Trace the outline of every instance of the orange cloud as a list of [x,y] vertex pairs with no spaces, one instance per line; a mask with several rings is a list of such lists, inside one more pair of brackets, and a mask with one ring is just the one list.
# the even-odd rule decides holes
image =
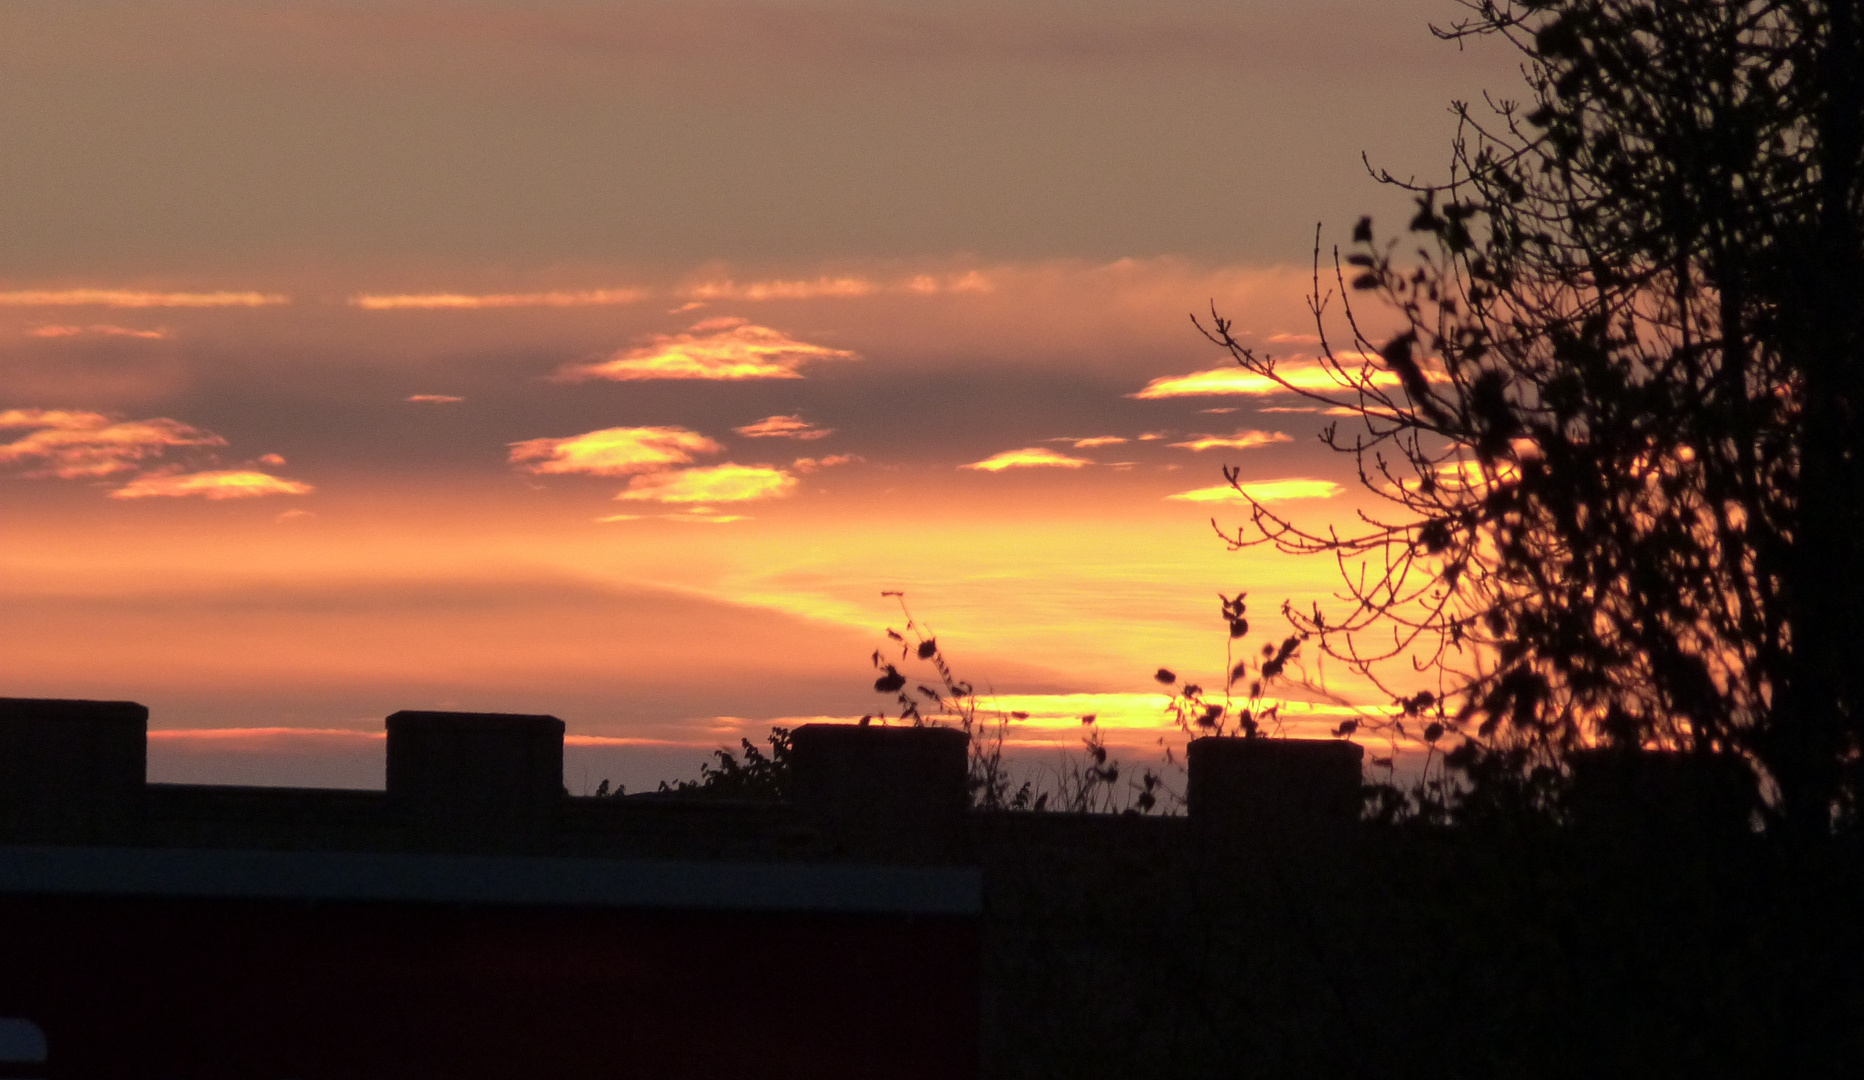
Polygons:
[[142,330],[107,324],[96,324],[87,326],[67,325],[43,325],[28,331],[29,336],[41,338],[56,338],[80,336],[115,336],[154,340],[162,340],[170,336],[166,330]]
[[1251,500],[1262,503],[1303,499],[1323,499],[1335,497],[1343,491],[1341,485],[1328,481],[1305,478],[1289,478],[1243,483],[1240,491],[1228,484],[1202,488],[1170,495],[1167,499],[1194,502],[1243,502]]
[[0,306],[100,306],[124,308],[176,307],[181,308],[274,306],[290,303],[290,297],[279,294],[228,291],[204,293],[93,289],[71,289],[67,290],[31,290],[0,292]]
[[797,473],[805,475],[811,474],[822,469],[863,462],[866,460],[859,455],[851,454],[829,455],[819,459],[806,457],[796,459],[791,466]]
[[682,294],[693,302],[724,300],[752,301],[858,298],[885,293],[927,296],[958,293],[988,293],[994,288],[991,280],[982,273],[972,270],[964,273],[941,277],[930,274],[921,274],[887,283],[864,277],[818,277],[813,279],[769,280],[740,283],[730,279],[701,282],[687,287]]
[[[1163,377],[1152,380],[1138,392],[1127,396],[1142,399],[1154,399],[1189,396],[1235,395],[1267,396],[1291,392],[1281,384],[1262,375],[1234,366],[1192,373],[1188,375]],[[1331,371],[1315,363],[1280,366],[1276,372],[1293,387],[1314,392],[1331,392],[1348,390]],[[1364,373],[1371,386],[1399,386],[1395,373],[1373,367]]]
[[410,403],[433,404],[447,404],[464,402],[466,398],[458,396],[441,394],[416,394],[406,397],[404,401]]
[[962,469],[997,472],[1013,468],[1054,467],[1077,469],[1094,463],[1087,459],[1071,457],[1046,448],[1032,447],[1002,452],[980,461],[958,466]]
[[261,497],[272,495],[303,495],[315,490],[312,485],[275,476],[256,470],[214,470],[199,472],[144,476],[111,493],[110,498],[127,499],[198,496],[211,500]]
[[818,428],[801,419],[800,415],[768,417],[755,423],[733,429],[738,435],[754,438],[783,437],[804,440],[815,440],[833,434],[834,429]]
[[722,448],[715,441],[696,432],[677,427],[632,427],[604,429],[562,439],[542,438],[512,443],[509,461],[534,474],[579,474],[612,476],[640,474],[692,463],[694,455],[718,453]]
[[1181,448],[1197,451],[1219,448],[1248,449],[1272,444],[1292,442],[1291,436],[1281,432],[1268,432],[1257,430],[1240,430],[1231,436],[1199,435],[1189,441],[1170,444],[1175,448]]
[[787,496],[795,490],[797,483],[795,476],[785,470],[764,465],[750,466],[727,463],[719,465],[637,475],[631,479],[628,488],[615,497],[620,500],[643,501],[683,504],[703,504],[742,502]]
[[778,280],[753,282],[742,285],[730,280],[700,283],[685,290],[685,295],[694,301],[734,300],[757,301],[776,299],[850,298],[867,296],[880,291],[880,286],[868,279],[822,277],[812,280]]
[[624,305],[640,302],[650,296],[646,290],[623,288],[585,291],[554,291],[529,293],[474,294],[438,293],[416,294],[360,294],[351,296],[347,301],[353,306],[368,310],[493,309],[527,307],[574,307]]
[[0,429],[38,429],[9,443],[0,444],[0,465],[38,463],[27,476],[73,479],[109,476],[134,470],[142,461],[159,456],[174,447],[224,446],[224,438],[165,417],[134,421],[116,421],[100,413],[70,410],[11,409],[0,412]]
[[1058,441],[1070,441],[1074,449],[1088,449],[1112,445],[1124,444],[1128,442],[1128,438],[1116,436],[1099,436],[1076,439],[1066,439]]
[[619,353],[605,361],[564,366],[556,376],[561,381],[676,379],[732,380],[803,377],[797,369],[813,361],[857,358],[853,352],[797,341],[776,330],[753,324],[739,317],[704,320],[681,334],[655,335],[646,345]]
[[690,512],[674,513],[658,515],[661,519],[689,523],[714,524],[727,524],[738,521],[752,519],[746,515],[726,514],[713,512],[704,506]]

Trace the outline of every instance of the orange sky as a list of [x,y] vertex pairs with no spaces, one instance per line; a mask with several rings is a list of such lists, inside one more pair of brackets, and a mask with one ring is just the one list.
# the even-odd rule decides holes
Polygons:
[[[1332,564],[1226,551],[1208,521],[1241,522],[1219,470],[1237,465],[1250,492],[1309,522],[1348,521],[1366,497],[1315,437],[1330,419],[1233,372],[1186,317],[1215,305],[1244,339],[1300,368],[1316,347],[1305,301],[1313,221],[1398,205],[1352,170],[1368,145],[1403,163],[1436,161],[1450,89],[1503,70],[1492,56],[1452,73],[1425,61],[1432,5],[1339,5],[1347,32],[1291,22],[1272,5],[1168,4],[1137,22],[1130,6],[1011,3],[957,22],[943,8],[849,3],[663,4],[625,12],[573,3],[318,5],[263,19],[240,5],[177,3],[159,28],[135,5],[14,5],[2,16],[9,106],[0,127],[19,160],[0,219],[0,586],[0,693],[129,698],[152,706],[154,778],[379,784],[381,717],[403,707],[556,712],[571,725],[571,780],[689,775],[703,750],[789,719],[855,716],[878,704],[867,663],[904,592],[963,674],[1030,716],[1019,741],[1070,743],[1086,711],[1140,758],[1164,730],[1157,666],[1214,679],[1225,659],[1216,592],[1250,591],[1259,641],[1279,630],[1278,605],[1327,599]],[[769,80],[720,74],[716,35],[751,22],[742,62]],[[567,26],[613,57],[555,62]],[[1343,105],[1372,85],[1385,87],[1385,119]],[[910,161],[884,131],[888,116],[920,134]],[[1069,131],[1039,163],[1018,135]],[[880,41],[911,55],[892,68],[864,60]],[[744,152],[728,169],[709,155],[721,132]],[[1330,670],[1329,687],[1369,702],[1365,687]],[[1254,141],[1202,133],[1213,115]],[[482,160],[480,136],[517,156]],[[1410,36],[1388,49],[1397,6]]]

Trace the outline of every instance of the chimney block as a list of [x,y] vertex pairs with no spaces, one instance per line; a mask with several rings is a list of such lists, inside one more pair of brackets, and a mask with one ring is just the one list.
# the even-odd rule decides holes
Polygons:
[[848,854],[935,862],[955,855],[961,842],[969,797],[967,788],[968,736],[962,731],[947,728],[862,726],[846,724],[805,724],[792,732],[791,774],[792,800]]
[[0,698],[0,832],[23,843],[120,843],[134,837],[146,778],[147,708],[137,703],[56,699]]
[[1193,821],[1220,834],[1242,839],[1301,836],[1346,830],[1358,822],[1361,805],[1361,763],[1363,748],[1342,740],[1251,738],[1209,736],[1192,740],[1187,747],[1187,809]]
[[548,832],[563,796],[562,782],[564,722],[554,716],[511,714],[420,711],[400,711],[387,718],[386,782],[389,799],[410,817],[418,836],[429,846],[451,849],[528,846]]

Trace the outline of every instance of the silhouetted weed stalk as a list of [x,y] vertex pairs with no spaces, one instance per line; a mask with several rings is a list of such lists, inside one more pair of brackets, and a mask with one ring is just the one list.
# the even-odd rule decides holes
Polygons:
[[[1137,814],[1174,810],[1182,800],[1164,786],[1162,777],[1151,768],[1141,768],[1136,778],[1124,772],[1121,762],[1110,754],[1095,713],[1081,716],[1083,755],[1065,757],[1061,764],[1014,774],[1004,756],[1005,741],[1014,724],[1029,719],[1027,711],[1006,711],[981,699],[974,684],[955,675],[934,633],[913,617],[902,592],[885,591],[900,604],[905,633],[888,627],[889,647],[873,651],[870,662],[880,674],[873,685],[878,693],[894,695],[892,715],[884,708],[861,718],[862,725],[892,721],[918,726],[955,727],[969,735],[968,787],[975,809]],[[933,677],[917,680],[900,668],[927,665]],[[891,657],[893,644],[898,646],[898,658]]]
[[[1506,801],[1524,810],[1544,809],[1552,805],[1557,777],[1525,760],[1503,760],[1447,727],[1432,711],[1439,704],[1429,691],[1393,699],[1388,711],[1356,704],[1326,688],[1323,670],[1310,675],[1302,665],[1302,648],[1312,635],[1283,603],[1282,613],[1294,632],[1246,650],[1242,646],[1250,631],[1245,591],[1232,596],[1218,593],[1219,615],[1226,637],[1222,693],[1181,679],[1172,669],[1158,668],[1155,681],[1174,690],[1164,712],[1186,740],[1202,737],[1274,738],[1283,735],[1285,699],[1271,693],[1278,687],[1354,711],[1329,732],[1333,738],[1356,742],[1369,738],[1383,744],[1384,752],[1369,755],[1374,777],[1364,787],[1366,815],[1370,820],[1446,823],[1476,811],[1476,802]],[[1395,761],[1401,752],[1422,750],[1425,759],[1414,777],[1400,784]],[[1180,754],[1161,737],[1167,764],[1178,765]]]

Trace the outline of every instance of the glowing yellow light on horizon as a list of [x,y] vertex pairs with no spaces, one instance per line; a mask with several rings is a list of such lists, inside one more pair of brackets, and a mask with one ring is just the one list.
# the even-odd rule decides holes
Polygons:
[[[1289,385],[1239,367],[1229,367],[1196,372],[1188,375],[1162,377],[1151,380],[1142,390],[1127,396],[1140,399],[1156,399],[1187,396],[1245,395],[1264,396],[1288,393],[1293,389],[1321,392],[1334,392],[1354,389],[1352,383],[1345,383],[1332,371],[1317,364],[1278,366],[1276,374]],[[1400,385],[1396,374],[1382,369],[1368,368],[1363,375],[1366,385],[1389,387]]]
[[1262,503],[1303,499],[1325,499],[1337,496],[1344,490],[1341,485],[1330,481],[1305,478],[1291,478],[1243,483],[1240,490],[1228,484],[1196,489],[1167,496],[1171,500],[1194,502],[1246,502],[1251,500]]

